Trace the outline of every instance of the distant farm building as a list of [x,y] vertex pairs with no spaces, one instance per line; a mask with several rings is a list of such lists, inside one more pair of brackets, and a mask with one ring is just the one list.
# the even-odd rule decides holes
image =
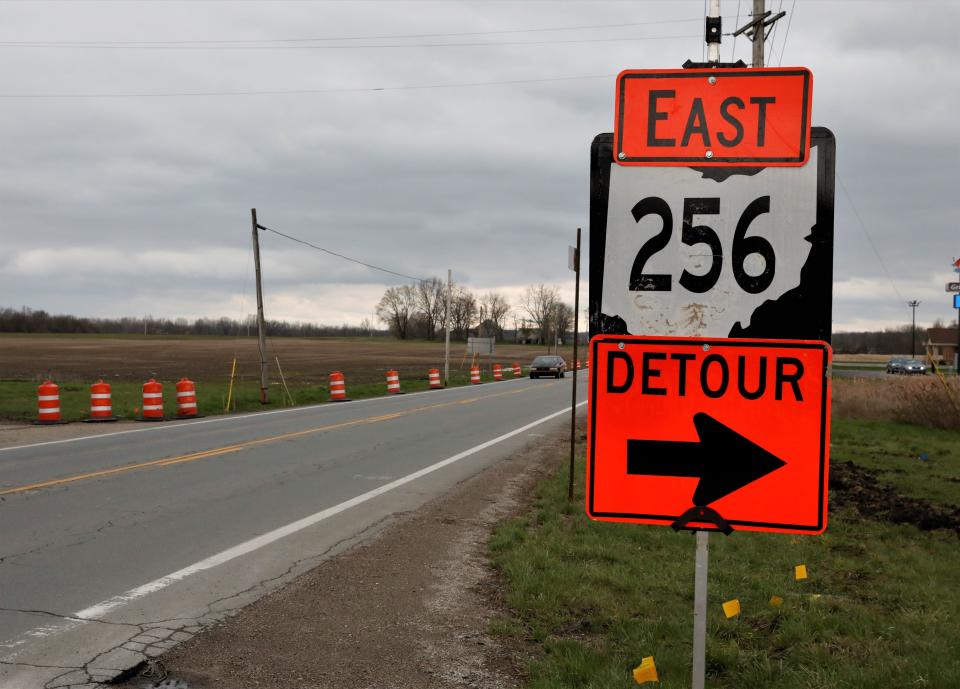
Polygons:
[[931,328],[927,330],[927,338],[925,343],[925,347],[929,357],[939,364],[953,364],[957,348],[957,330],[954,328]]

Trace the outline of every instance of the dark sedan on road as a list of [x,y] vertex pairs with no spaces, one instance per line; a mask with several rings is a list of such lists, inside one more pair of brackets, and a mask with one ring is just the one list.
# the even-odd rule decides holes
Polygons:
[[530,379],[546,376],[557,378],[564,378],[566,369],[566,362],[561,356],[543,355],[535,358],[530,367]]

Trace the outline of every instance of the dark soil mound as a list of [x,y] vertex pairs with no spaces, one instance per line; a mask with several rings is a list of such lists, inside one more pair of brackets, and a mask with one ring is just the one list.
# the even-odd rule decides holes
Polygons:
[[891,522],[911,524],[923,530],[946,529],[954,530],[960,537],[960,507],[938,505],[922,499],[903,496],[897,493],[894,488],[879,481],[873,473],[851,462],[837,462],[830,465],[830,489],[836,493],[837,503],[853,508],[866,518]]

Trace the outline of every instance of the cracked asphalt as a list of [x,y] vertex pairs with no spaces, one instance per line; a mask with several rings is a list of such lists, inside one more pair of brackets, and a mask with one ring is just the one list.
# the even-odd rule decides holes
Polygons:
[[341,552],[380,533],[396,516],[413,510],[512,453],[543,431],[545,417],[570,407],[569,379],[556,382],[521,379],[474,387],[257,414],[140,427],[54,443],[0,449],[0,688],[29,689],[33,687],[93,687],[159,656]]

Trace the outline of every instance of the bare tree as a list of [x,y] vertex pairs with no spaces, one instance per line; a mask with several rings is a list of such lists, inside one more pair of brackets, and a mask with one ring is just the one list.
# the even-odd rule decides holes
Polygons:
[[574,313],[572,307],[568,304],[558,301],[554,310],[553,323],[556,337],[563,339],[567,331],[572,331]]
[[548,333],[555,310],[556,305],[559,301],[559,294],[558,289],[541,284],[528,286],[525,291],[520,304],[521,308],[528,314],[534,325],[540,332],[540,343],[548,343]]
[[492,328],[492,334],[497,340],[502,340],[504,327],[506,326],[511,309],[509,304],[502,294],[495,292],[490,292],[483,296],[481,303],[485,312],[485,316]]
[[375,312],[379,319],[386,324],[397,338],[404,339],[408,338],[409,328],[416,301],[413,287],[409,285],[388,288],[375,308]]
[[427,339],[435,339],[437,331],[444,325],[445,295],[446,283],[437,277],[432,278],[418,282],[414,287],[416,304],[416,308],[422,320]]
[[468,289],[461,287],[456,287],[451,296],[451,303],[450,324],[452,336],[457,339],[466,339],[477,312],[477,302],[475,297]]

